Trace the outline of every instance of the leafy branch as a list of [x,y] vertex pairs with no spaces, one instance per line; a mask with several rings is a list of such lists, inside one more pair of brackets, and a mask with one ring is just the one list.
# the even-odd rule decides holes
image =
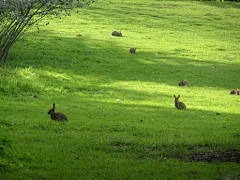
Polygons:
[[29,28],[48,15],[54,15],[59,16],[64,15],[68,15],[69,11],[70,10],[76,7],[83,7],[83,5],[88,5],[95,1],[73,0],[0,0],[0,63],[2,60],[5,65],[9,51],[12,46]]

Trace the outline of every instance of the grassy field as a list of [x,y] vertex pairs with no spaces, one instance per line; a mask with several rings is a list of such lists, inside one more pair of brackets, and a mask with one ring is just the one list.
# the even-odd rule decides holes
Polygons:
[[[59,19],[45,19],[42,24],[50,22],[48,26],[40,28],[39,32],[34,28],[24,35],[11,49],[7,65],[0,67],[0,171],[0,180],[23,179],[139,179],[213,179],[217,180],[240,179],[240,114],[239,110],[240,96],[228,94],[230,90],[239,87],[240,59],[240,4],[227,2],[209,2],[138,0],[100,0],[89,7],[73,11],[72,16]],[[67,115],[69,122],[53,122],[47,112],[56,102],[56,110]],[[180,100],[186,104],[188,110],[180,111],[174,107],[174,95],[181,95]],[[178,86],[180,79],[188,79],[190,86]],[[110,36],[113,30],[122,31],[123,37]],[[137,48],[136,54],[130,54],[128,50],[133,47]],[[39,98],[32,98],[35,94]],[[76,37],[79,33],[83,36]]]

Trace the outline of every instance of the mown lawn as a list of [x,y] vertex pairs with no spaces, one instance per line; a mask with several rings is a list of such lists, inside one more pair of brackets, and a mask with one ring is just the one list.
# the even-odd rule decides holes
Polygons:
[[[138,0],[121,1],[111,0],[100,0],[90,6],[79,10],[74,10],[71,16],[44,20],[42,24],[50,22],[48,26],[41,27],[39,31],[33,28],[18,41],[11,50],[6,67],[1,64],[0,83],[0,179],[148,179],[240,179],[240,115],[239,110],[240,96],[228,94],[230,90],[239,87],[240,54],[239,50],[240,38],[240,4],[228,2],[213,2]],[[56,110],[67,115],[69,122],[53,122],[47,112],[56,102]],[[180,100],[186,104],[188,110],[180,111],[174,107],[174,95],[181,95]],[[190,86],[178,86],[180,79],[188,79]],[[111,36],[111,32],[121,30],[123,37]],[[130,54],[129,49],[133,47],[137,48],[136,54]],[[32,98],[35,94],[39,98]]]

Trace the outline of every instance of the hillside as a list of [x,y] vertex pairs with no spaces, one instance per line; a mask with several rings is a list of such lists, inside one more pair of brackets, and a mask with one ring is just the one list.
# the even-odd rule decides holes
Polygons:
[[[238,107],[240,100],[240,96],[228,94],[231,89],[240,88],[239,79],[240,55],[239,49],[240,39],[240,4],[229,2],[214,2],[138,0],[123,1],[107,0],[99,0],[90,6],[79,10],[74,10],[69,17],[43,19],[42,24],[50,23],[38,31],[34,28],[27,32],[11,49],[6,66],[0,65],[0,134],[0,171],[0,179],[149,179],[238,179],[240,174],[240,115]],[[69,122],[52,121],[48,113],[54,102],[56,106],[56,111],[63,113],[68,117]],[[174,96],[180,95],[180,100],[187,106],[186,110],[175,109]],[[190,86],[178,86],[180,79],[186,79]],[[111,36],[112,31],[121,31],[122,37]],[[129,48],[137,48],[136,54],[129,54]]]

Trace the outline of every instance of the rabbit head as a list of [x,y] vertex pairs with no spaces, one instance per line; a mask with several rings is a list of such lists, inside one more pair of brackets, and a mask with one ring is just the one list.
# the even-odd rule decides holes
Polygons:
[[179,102],[180,95],[179,94],[177,98],[174,94],[175,100],[175,107],[179,110],[186,110],[186,106],[183,102]]
[[122,36],[122,34],[120,30],[118,33],[118,36]]

